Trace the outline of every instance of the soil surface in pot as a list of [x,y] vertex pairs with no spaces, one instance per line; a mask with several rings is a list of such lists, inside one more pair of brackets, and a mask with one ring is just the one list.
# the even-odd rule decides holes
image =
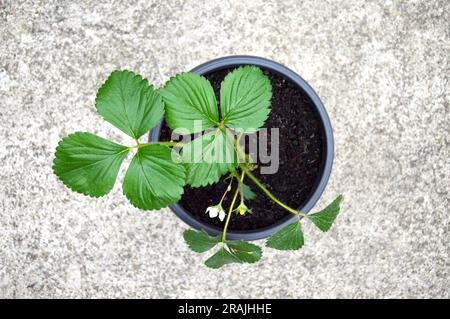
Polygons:
[[[304,204],[310,196],[322,170],[323,154],[325,139],[320,119],[313,107],[307,95],[292,82],[281,75],[271,70],[263,69],[264,74],[268,76],[272,85],[272,94],[271,111],[264,127],[269,128],[279,128],[279,168],[277,173],[269,175],[260,174],[260,166],[270,165],[258,163],[258,168],[253,171],[254,175],[280,200],[293,208],[297,208]],[[246,204],[253,212],[244,216],[233,213],[228,229],[242,231],[260,229],[277,223],[290,214],[267,197],[247,176],[244,181],[256,195],[256,198],[250,201],[246,200]],[[185,187],[185,191],[179,204],[185,208],[195,219],[216,227],[223,228],[225,221],[221,222],[218,218],[211,219],[205,212],[208,207],[217,204],[228,186],[229,180],[225,180],[225,174],[218,183],[207,187],[195,188]],[[219,97],[220,85],[224,78],[232,69],[225,69],[203,75],[211,82],[219,104]],[[160,140],[165,141],[171,141],[171,130],[164,124],[161,131]],[[231,202],[233,191],[226,196],[223,207],[227,210]],[[271,142],[270,129],[267,133],[267,140]]]

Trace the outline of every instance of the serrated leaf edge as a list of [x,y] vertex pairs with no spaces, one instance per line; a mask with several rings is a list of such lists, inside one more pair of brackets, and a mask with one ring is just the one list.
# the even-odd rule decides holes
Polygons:
[[216,254],[221,250],[223,250],[227,251],[227,253],[231,254],[236,260],[236,262],[234,263],[242,264],[244,263],[233,254],[227,249],[223,247],[221,247],[220,250],[219,250],[215,252],[209,257],[208,258],[204,263],[208,268],[213,269],[219,269],[230,263],[224,264],[218,267],[212,267],[205,263],[209,260]]
[[[177,79],[181,77],[186,74],[192,74],[201,78],[208,82],[214,92],[214,88],[213,88],[211,83],[207,78],[202,75],[198,74],[194,72],[181,72],[172,76],[167,80],[163,86],[158,89],[158,92],[160,92],[166,88],[172,80]],[[220,123],[208,117],[208,121],[213,125],[211,127],[203,129],[202,132],[206,131],[208,129],[213,128],[217,128],[217,127]],[[220,114],[220,110],[217,99],[216,98],[214,93],[214,97],[214,98],[216,102],[216,106],[218,114]],[[172,128],[166,119],[165,118],[165,121],[168,127],[175,132],[180,128]],[[160,93],[161,96],[165,105],[164,97],[162,93]],[[201,114],[203,113],[198,110],[195,106],[193,107]],[[166,110],[165,106],[163,110]],[[167,112],[164,113],[167,114]]]
[[[84,133],[96,135],[95,134],[86,132],[78,131],[77,131],[65,136],[61,139],[59,141],[57,146],[55,150],[52,168],[53,174],[57,176],[58,180],[59,180],[68,188],[74,192],[80,194],[93,198],[98,198],[106,196],[114,187],[115,183],[113,185],[106,193],[99,195],[95,195],[83,192],[80,191],[74,188],[63,180],[60,177],[55,170],[55,161],[57,158],[57,154],[61,147],[61,143],[66,139],[67,139],[72,136],[79,134],[86,134]],[[123,152],[125,152],[129,153],[129,149],[124,149]],[[127,147],[117,143],[115,143],[122,146],[125,148]],[[111,142],[113,142],[111,140],[105,139]],[[120,152],[115,155],[121,154],[121,152]],[[122,164],[121,162],[121,166],[122,168]],[[117,181],[117,176],[116,179]]]
[[290,248],[282,249],[269,246],[268,243],[271,237],[275,234],[279,231],[280,231],[284,228],[282,228],[273,234],[268,239],[267,237],[266,244],[265,242],[266,247],[277,250],[284,251],[296,251],[302,248],[304,248],[303,247],[305,243],[303,231],[301,228],[301,224],[299,220],[295,222],[285,226],[286,227],[295,223],[299,223],[300,229],[300,230],[302,233],[303,241],[302,245],[298,248]]
[[[128,136],[130,135],[124,132],[113,124],[108,121],[98,110],[97,105],[98,95],[99,93],[109,82],[114,74],[121,73],[125,73],[133,75],[135,78],[139,78],[141,84],[143,81],[148,86],[157,94],[158,94],[163,104],[163,114],[162,118],[164,118],[165,114],[164,100],[162,98],[158,90],[145,78],[141,76],[141,75],[127,69],[122,69],[124,70],[114,70],[103,83],[98,90],[97,89],[96,96],[94,102],[95,108],[97,112],[103,120],[111,125],[115,128],[119,130]],[[147,132],[149,131],[158,125],[159,121],[156,121],[156,122],[155,126],[149,128]],[[134,131],[132,136],[131,137],[136,139],[140,137],[134,137]],[[130,126],[130,131],[132,131],[131,125],[130,124],[132,123],[128,123]],[[146,134],[144,132],[144,134],[142,136]]]
[[[311,214],[309,214],[306,216],[308,220],[314,224],[320,231],[324,232],[328,232],[331,228],[340,212],[340,206],[344,198],[343,195],[340,195],[334,199],[333,202],[326,207],[322,210],[318,212]],[[324,229],[322,229],[314,223],[312,219],[309,219],[315,215],[320,214],[323,210],[332,205],[333,205],[334,202],[338,202],[337,203],[338,212],[337,212],[334,220],[330,224],[328,228]]]
[[[230,247],[229,246],[227,242],[227,245],[229,249],[231,254],[232,254],[238,259],[242,262],[241,263],[253,264],[260,261],[263,257],[263,251],[261,247],[255,244],[249,243],[249,244],[253,245],[258,248],[257,249],[260,255],[259,259],[249,262],[251,261],[245,261],[241,260],[232,252]],[[248,254],[250,253],[246,252],[244,253],[248,253]]]
[[220,244],[220,237],[216,236],[215,237],[211,236],[203,229],[202,229],[197,232],[201,232],[208,236],[209,238],[214,239],[215,239],[216,243],[216,244],[206,251],[200,251],[194,250],[189,242],[187,241],[185,236],[187,232],[196,232],[196,230],[192,229],[186,229],[183,233],[183,238],[185,241],[185,242],[191,250],[197,253],[204,253],[215,247],[219,242]]
[[[273,93],[273,89],[270,81],[267,76],[263,73],[260,67],[253,65],[243,65],[233,70],[226,75],[220,85],[220,87],[219,91],[221,91],[223,83],[225,82],[225,80],[233,74],[233,72],[243,69],[247,69],[245,68],[251,69],[251,71],[256,71],[258,72],[266,78],[269,83],[270,98],[270,102],[272,101]],[[267,113],[264,118],[263,123],[260,127],[252,129],[246,129],[242,130],[238,128],[232,128],[227,125],[226,119],[225,116],[222,120],[224,125],[225,126],[230,129],[234,130],[240,133],[240,132],[247,133],[253,133],[259,131],[260,128],[264,125],[268,118],[270,114],[272,108],[271,107],[271,102],[267,110]],[[222,114],[222,110],[220,109],[221,114]]]
[[[132,205],[134,207],[140,210],[147,211],[154,211],[162,209],[167,207],[178,202],[181,198],[184,193],[184,187],[186,184],[185,182],[182,188],[182,190],[177,199],[171,203],[168,204],[164,206],[157,206],[154,208],[150,209],[136,205],[125,193],[123,187],[122,188],[122,193]],[[163,146],[169,149],[171,148],[163,145],[161,146]],[[137,151],[133,158],[138,154]],[[184,181],[186,180],[186,176],[185,175]],[[127,170],[129,167],[128,165]]]

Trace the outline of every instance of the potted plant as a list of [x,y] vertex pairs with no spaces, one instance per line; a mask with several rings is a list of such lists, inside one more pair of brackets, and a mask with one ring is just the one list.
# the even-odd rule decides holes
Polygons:
[[[170,205],[176,214],[194,228],[184,231],[184,239],[193,251],[201,253],[215,250],[205,263],[208,267],[217,268],[229,263],[254,263],[262,257],[261,247],[247,241],[267,237],[266,246],[276,249],[289,250],[302,248],[304,242],[301,222],[307,219],[323,231],[329,230],[337,215],[342,196],[338,196],[328,207],[314,214],[307,214],[321,195],[330,173],[333,155],[333,143],[331,127],[322,103],[309,85],[292,71],[271,61],[254,57],[237,56],[212,61],[189,72],[175,75],[158,91],[140,76],[128,71],[114,71],[97,92],[96,109],[102,117],[135,140],[135,145],[123,146],[89,133],[77,132],[62,139],[56,150],[53,170],[63,183],[74,191],[95,197],[103,196],[112,189],[122,162],[131,151],[135,153],[123,181],[123,192],[134,206],[146,210],[156,210]],[[261,161],[248,150],[242,142],[247,135],[255,136],[259,146],[266,137],[258,134],[267,122],[271,127],[282,126],[279,146],[282,153],[279,167],[287,169],[277,178],[278,170],[273,174],[261,175]],[[177,142],[168,135],[169,129],[185,138]],[[267,175],[281,188],[281,193],[269,186]],[[151,129],[150,142],[142,143],[139,139]],[[278,192],[288,201],[298,200],[296,208],[279,198]],[[239,226],[240,219],[247,227]],[[176,205],[182,198],[182,205]]]

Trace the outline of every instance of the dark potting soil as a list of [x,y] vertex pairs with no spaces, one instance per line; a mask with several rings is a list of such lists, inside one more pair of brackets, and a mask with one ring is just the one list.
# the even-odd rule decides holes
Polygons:
[[[271,165],[258,162],[258,167],[252,172],[276,197],[289,206],[297,208],[304,204],[310,195],[322,169],[324,136],[319,118],[312,106],[308,97],[295,84],[274,71],[263,69],[264,74],[268,76],[272,85],[271,111],[264,127],[269,128],[279,128],[279,169],[275,174],[267,175],[260,174],[260,167]],[[256,195],[255,199],[245,202],[253,213],[244,215],[232,214],[228,230],[253,230],[275,224],[290,214],[267,197],[247,176],[244,181]],[[208,207],[217,204],[228,186],[229,180],[224,180],[225,174],[218,183],[206,187],[196,188],[185,187],[185,191],[179,204],[185,208],[196,219],[211,225],[223,228],[225,221],[221,222],[218,218],[211,219],[205,212]],[[224,78],[232,69],[225,69],[204,75],[211,83],[214,89],[219,104],[219,97],[220,85]],[[164,124],[161,131],[160,140],[169,142],[171,135],[171,130]],[[227,194],[223,207],[227,210],[231,202],[231,198],[234,193],[234,186],[233,191]],[[271,141],[270,129],[267,133],[267,142]]]

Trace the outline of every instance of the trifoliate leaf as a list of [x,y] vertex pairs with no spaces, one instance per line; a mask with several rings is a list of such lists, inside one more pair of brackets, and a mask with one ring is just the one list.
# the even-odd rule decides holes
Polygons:
[[217,252],[208,259],[205,261],[205,265],[211,268],[216,269],[230,263],[242,263],[242,261],[232,254],[226,249],[226,248],[222,247]]
[[340,195],[329,205],[323,210],[316,213],[307,215],[307,218],[313,222],[320,230],[324,232],[328,231],[331,227],[338,214],[340,210],[340,204],[344,196]]
[[257,197],[256,196],[256,195],[251,189],[248,185],[244,184],[243,185],[243,190],[244,198],[247,200],[252,200]]
[[245,132],[249,133],[254,132],[264,125],[270,111],[270,102],[272,94],[272,90],[270,80],[262,73],[261,69],[254,66],[244,66],[233,71],[227,75],[221,85],[220,94],[220,103],[223,121],[226,126],[240,132]]
[[62,139],[59,144],[56,150],[53,168],[54,172],[66,186],[77,192],[96,197],[102,196],[108,193],[113,187],[121,164],[128,153],[128,148],[97,136],[93,134],[82,132],[77,132]]
[[193,187],[205,186],[217,182],[222,175],[236,167],[238,164],[236,151],[234,147],[233,142],[227,134],[221,128],[201,136],[186,144],[182,150],[182,158],[187,170],[187,177],[186,182]]
[[260,247],[254,244],[245,241],[239,240],[233,241],[227,241],[226,243],[229,248],[231,253],[241,261],[247,263],[252,263],[256,262],[260,259],[262,255],[262,251]]
[[130,71],[114,71],[99,90],[96,99],[96,106],[97,110],[104,119],[112,124],[128,135],[136,139],[140,137],[156,125],[164,114],[164,107],[162,99],[158,92],[146,80]]
[[219,236],[213,237],[209,236],[204,230],[199,231],[191,230],[185,230],[183,236],[190,249],[196,252],[200,253],[205,252],[209,250],[219,243],[221,240]]
[[170,79],[160,91],[165,103],[165,108],[166,112],[165,119],[169,127],[177,133],[184,134],[201,132],[209,128],[215,127],[219,121],[219,116],[215,94],[209,81],[205,78],[199,75],[192,73],[182,73]]
[[[135,155],[126,173],[123,185],[123,191],[126,196],[135,207],[147,210],[156,210],[167,206],[178,201],[181,197],[185,183],[185,169],[182,163],[178,163],[176,158],[177,156],[170,148],[157,144],[141,147]],[[171,160],[173,155],[176,161]]]
[[273,234],[267,241],[266,244],[268,247],[280,250],[296,250],[301,248],[304,244],[304,240],[303,233],[301,227],[300,221],[295,221],[297,222],[292,223]]

